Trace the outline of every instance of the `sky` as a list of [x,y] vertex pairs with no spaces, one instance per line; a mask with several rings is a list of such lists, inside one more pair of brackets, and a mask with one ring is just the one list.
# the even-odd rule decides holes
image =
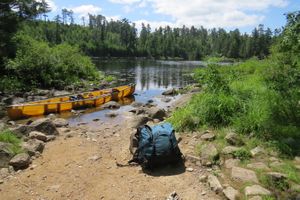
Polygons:
[[88,13],[93,14],[100,14],[110,19],[116,20],[126,18],[133,23],[135,23],[137,28],[140,29],[142,23],[151,25],[152,30],[160,26],[182,27],[183,25],[190,26],[210,28],[223,28],[229,31],[238,28],[242,32],[250,32],[261,23],[273,30],[284,26],[286,21],[284,14],[293,11],[300,10],[300,0],[62,0],[46,0],[52,11],[48,15],[49,19],[53,19],[55,15],[60,14],[62,9],[64,8],[73,10],[76,23],[82,24],[82,17],[88,18]]

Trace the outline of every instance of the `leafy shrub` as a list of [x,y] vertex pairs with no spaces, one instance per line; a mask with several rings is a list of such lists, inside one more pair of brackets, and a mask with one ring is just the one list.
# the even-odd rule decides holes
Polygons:
[[233,156],[236,158],[238,158],[242,161],[248,160],[252,157],[251,156],[250,152],[246,149],[244,148],[242,148],[238,150],[234,152],[233,151]]
[[35,87],[54,87],[59,88],[73,83],[82,79],[86,79],[91,80],[99,78],[98,72],[89,57],[84,56],[80,53],[79,48],[71,46],[67,44],[62,44],[51,47],[46,42],[40,42],[20,33],[16,36],[17,48],[16,58],[8,61],[6,69],[15,77],[25,84]]

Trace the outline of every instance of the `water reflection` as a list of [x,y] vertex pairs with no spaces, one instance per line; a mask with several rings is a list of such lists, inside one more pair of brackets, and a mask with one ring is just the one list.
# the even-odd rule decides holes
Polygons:
[[117,76],[120,83],[123,84],[132,83],[136,83],[136,90],[140,91],[144,91],[156,89],[162,90],[175,87],[183,87],[192,82],[192,79],[188,76],[195,68],[205,66],[201,61],[160,61],[138,60],[119,60],[103,61],[97,60],[96,64],[99,69],[107,74]]

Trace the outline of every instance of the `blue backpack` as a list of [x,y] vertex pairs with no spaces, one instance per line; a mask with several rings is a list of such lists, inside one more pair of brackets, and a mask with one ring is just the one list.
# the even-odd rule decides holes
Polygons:
[[[175,131],[170,123],[165,123],[157,125],[151,127],[147,125],[140,126],[135,134],[131,139],[131,145],[130,149],[133,154],[133,158],[128,162],[130,163],[134,162],[139,164],[143,167],[147,168],[151,168],[162,165],[175,163],[181,161],[182,161],[182,155],[178,146],[177,140],[175,136]],[[132,149],[135,148],[135,150]]]

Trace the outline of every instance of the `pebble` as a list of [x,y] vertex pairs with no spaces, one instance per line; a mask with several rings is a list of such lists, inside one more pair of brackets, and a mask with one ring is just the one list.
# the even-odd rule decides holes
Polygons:
[[193,168],[186,168],[186,171],[191,172],[195,171],[194,170]]
[[204,191],[200,194],[204,196],[205,194],[206,196],[206,192]]
[[2,180],[0,180],[0,184],[3,184],[5,182]]

